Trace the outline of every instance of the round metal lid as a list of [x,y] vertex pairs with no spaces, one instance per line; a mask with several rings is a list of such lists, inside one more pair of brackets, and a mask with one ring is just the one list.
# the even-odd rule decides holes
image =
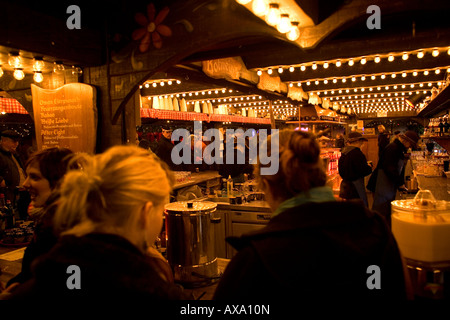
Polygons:
[[165,211],[172,213],[186,213],[203,212],[207,212],[212,210],[216,208],[217,204],[213,202],[207,201],[180,201],[171,203],[165,205]]

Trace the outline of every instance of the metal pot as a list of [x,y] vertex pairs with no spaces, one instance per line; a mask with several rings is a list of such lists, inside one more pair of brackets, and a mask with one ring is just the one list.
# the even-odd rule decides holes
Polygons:
[[221,221],[211,215],[216,211],[217,204],[212,202],[204,201],[179,201],[165,205],[165,223],[167,242],[167,259],[173,270],[175,281],[180,283],[186,287],[195,287],[212,283],[219,278],[213,231],[212,223],[220,222]]

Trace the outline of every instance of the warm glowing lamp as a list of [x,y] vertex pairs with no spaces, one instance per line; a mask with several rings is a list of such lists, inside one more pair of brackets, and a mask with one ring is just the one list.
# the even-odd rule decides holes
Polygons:
[[271,26],[277,26],[279,23],[281,18],[280,15],[279,9],[279,5],[275,3],[270,3],[269,5],[269,9],[268,13],[266,17],[266,23],[270,25]]
[[20,80],[24,79],[25,75],[22,68],[15,68],[14,71],[13,75],[16,80]]
[[281,14],[279,23],[277,26],[277,30],[281,33],[287,33],[291,28],[291,22],[289,19],[289,15],[287,14]]
[[300,32],[298,28],[299,22],[296,21],[292,21],[291,23],[291,27],[289,31],[286,36],[291,41],[296,41],[300,36]]
[[252,4],[252,10],[255,15],[260,17],[265,15],[268,9],[266,4],[265,0],[254,0]]
[[35,71],[33,78],[35,82],[40,83],[43,81],[43,75],[41,71]]

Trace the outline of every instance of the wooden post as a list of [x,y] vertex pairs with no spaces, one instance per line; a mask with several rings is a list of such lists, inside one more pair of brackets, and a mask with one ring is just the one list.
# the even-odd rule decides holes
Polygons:
[[276,129],[276,125],[273,113],[272,102],[272,100],[269,100],[269,110],[271,125],[271,129]]

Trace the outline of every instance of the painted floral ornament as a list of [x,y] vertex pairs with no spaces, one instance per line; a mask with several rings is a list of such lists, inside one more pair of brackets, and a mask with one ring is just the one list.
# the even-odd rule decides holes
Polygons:
[[136,22],[142,27],[135,30],[132,34],[133,40],[140,40],[139,50],[142,52],[146,52],[149,48],[151,43],[156,49],[160,49],[162,46],[162,36],[168,37],[172,35],[172,30],[167,26],[161,23],[165,19],[169,12],[169,7],[164,7],[156,16],[156,11],[153,3],[147,4],[147,17],[142,13],[136,13],[135,18]]

